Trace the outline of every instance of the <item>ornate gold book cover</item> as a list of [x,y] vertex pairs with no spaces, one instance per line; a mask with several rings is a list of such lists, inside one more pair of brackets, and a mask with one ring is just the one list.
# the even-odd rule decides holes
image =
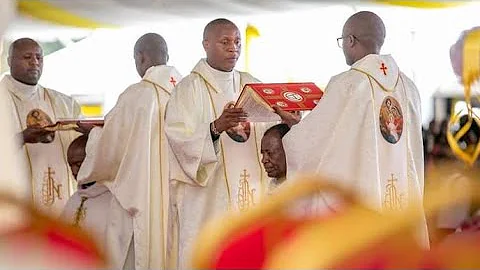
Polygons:
[[79,127],[77,123],[80,123],[88,125],[103,126],[104,124],[104,120],[102,119],[62,119],[58,121],[53,125],[51,125],[44,127],[45,130],[52,131],[65,131],[74,130]]

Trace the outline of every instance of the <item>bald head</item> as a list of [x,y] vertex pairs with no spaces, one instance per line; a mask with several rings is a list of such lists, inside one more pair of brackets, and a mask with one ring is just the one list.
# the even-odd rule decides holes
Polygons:
[[233,70],[240,55],[241,49],[241,38],[239,29],[231,20],[220,18],[210,22],[205,26],[203,34],[203,46],[205,50],[208,64],[215,69],[228,72]]
[[138,74],[142,77],[145,75],[146,70],[153,66],[166,65],[169,57],[168,54],[168,48],[166,42],[162,36],[154,33],[147,33],[138,39],[134,47],[134,54],[135,62]]
[[41,47],[37,42],[32,39],[28,38],[22,38],[15,41],[10,45],[8,59],[8,63],[10,67],[10,72],[13,78],[16,80],[29,85],[36,85],[41,76],[43,69],[43,51]]
[[385,26],[381,18],[373,12],[365,11],[361,11],[351,16],[346,22],[344,26],[342,35],[343,39],[343,48],[346,59],[348,65],[351,65],[362,58],[369,54],[379,54],[382,46],[383,46],[386,34]]

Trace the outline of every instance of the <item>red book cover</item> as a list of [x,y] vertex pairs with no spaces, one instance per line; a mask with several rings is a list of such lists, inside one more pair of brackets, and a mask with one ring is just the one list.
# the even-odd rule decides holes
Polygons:
[[312,110],[320,100],[323,94],[323,91],[313,83],[270,83],[266,84],[260,83],[254,84],[247,84],[245,88],[249,87],[253,90],[265,101],[271,106],[276,105],[287,111],[295,111]]
[[234,107],[242,108],[248,113],[250,122],[268,122],[281,120],[274,112],[272,108],[273,105],[277,105],[286,111],[302,111],[313,110],[323,95],[323,91],[312,82],[305,82],[301,83],[260,83],[246,84],[242,91],[242,92]]

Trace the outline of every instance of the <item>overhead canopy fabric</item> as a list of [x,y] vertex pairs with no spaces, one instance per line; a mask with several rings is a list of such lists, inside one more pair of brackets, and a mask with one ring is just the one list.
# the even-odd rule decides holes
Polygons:
[[[19,13],[24,17],[32,18],[59,25],[91,29],[130,25],[176,18],[212,16],[238,15],[294,9],[301,9],[313,5],[328,5],[309,0],[279,0],[275,1],[267,0],[250,1],[240,0],[152,0],[108,0],[96,1],[74,0],[17,0]],[[394,5],[421,8],[440,8],[456,6],[465,3],[457,1],[408,1],[386,0],[364,0],[356,2]]]

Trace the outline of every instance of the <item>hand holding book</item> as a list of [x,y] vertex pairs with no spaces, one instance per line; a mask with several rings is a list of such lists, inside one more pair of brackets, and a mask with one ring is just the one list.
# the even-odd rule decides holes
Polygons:
[[247,117],[247,115],[242,108],[234,108],[234,103],[232,102],[226,105],[222,113],[219,118],[214,121],[214,125],[219,133],[220,133],[236,126],[241,122],[245,122]]
[[291,127],[296,124],[300,122],[301,118],[299,111],[297,111],[289,112],[284,110],[280,107],[276,105],[274,105],[272,106],[276,114],[278,114],[282,120],[282,123],[284,123]]
[[44,127],[45,130],[50,131],[68,131],[75,130],[82,133],[86,134],[95,126],[103,126],[105,120],[101,119],[62,119],[58,121],[53,125],[51,125]]

